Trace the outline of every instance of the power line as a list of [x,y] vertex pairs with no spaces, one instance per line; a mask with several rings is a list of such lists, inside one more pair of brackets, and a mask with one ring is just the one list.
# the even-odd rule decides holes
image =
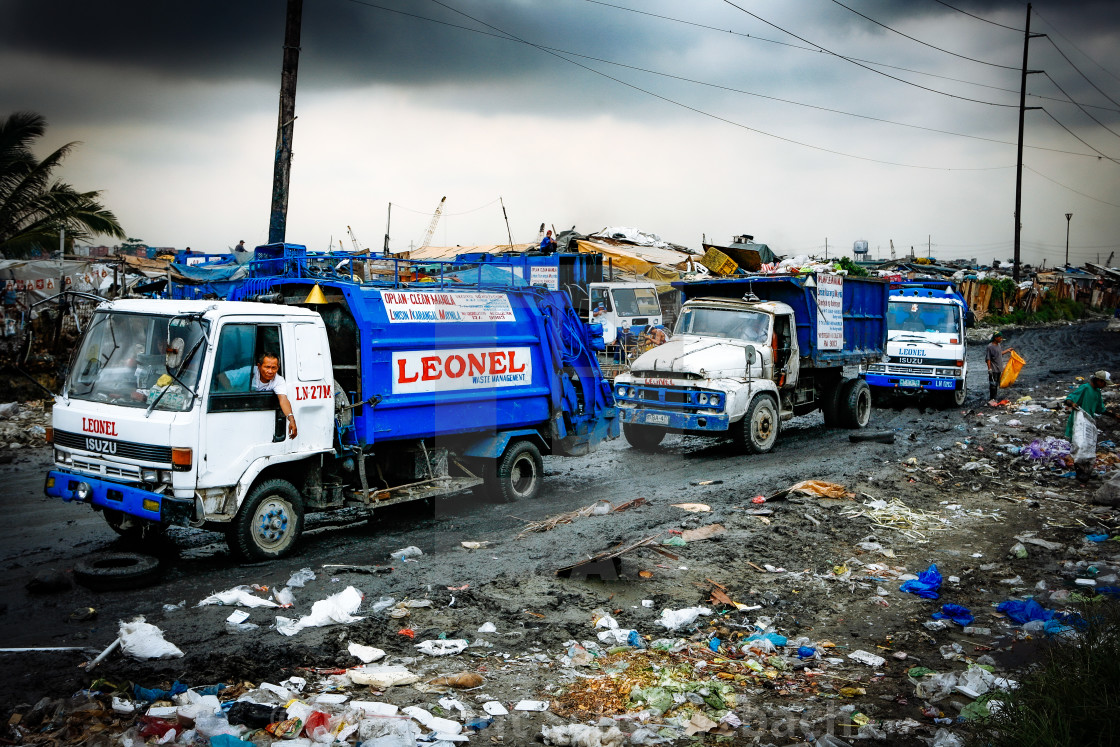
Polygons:
[[1052,45],[1059,53],[1092,87],[1113,104],[1120,106],[1120,103],[1108,96],[1107,94],[1088,78],[1053,41],[1047,37],[1051,42]]
[[[805,46],[765,37],[712,26],[670,16],[653,13],[634,8],[618,5],[600,0],[583,0],[586,2],[628,12],[735,36],[817,54],[828,51],[818,46]],[[837,55],[853,61],[871,65],[989,89],[1009,93],[1018,94],[1019,90],[957,78],[949,76],[852,56]],[[1065,99],[1028,93],[1031,97],[1065,103],[1070,103]],[[1091,104],[1081,104],[1085,106],[1120,113],[1120,109]]]
[[935,50],[966,60],[994,67],[1011,70],[1019,70],[1016,67],[998,64],[959,54],[923,41],[900,31],[886,24],[880,22],[846,5],[838,0],[832,0],[832,2],[860,17],[885,29],[917,43]]
[[683,103],[628,82],[566,57],[562,54],[538,44],[531,42],[450,6],[441,0],[430,0],[434,3],[489,28],[514,40],[519,41],[552,56],[624,86],[678,107],[751,132],[792,144],[819,151],[863,161],[923,170],[957,171],[984,171],[1011,168],[1010,166],[963,168],[956,169],[948,167],[934,166],[926,166],[896,162],[856,155],[803,142],[751,127]]
[[1055,87],[1065,95],[1069,101],[1075,105],[1087,116],[1100,126],[1116,136],[1120,137],[1120,134],[1110,128],[1087,111],[1085,108],[1073,101],[1069,95],[1048,72],[1042,71]]
[[1073,41],[1063,34],[1036,9],[1033,9],[1034,14],[1049,25],[1050,25],[1054,32],[1099,68],[1107,74],[1115,79],[1120,80],[1120,76],[1107,69],[1074,43]]
[[1023,168],[1026,168],[1038,176],[1054,184],[1074,193],[1105,205],[1120,208],[1120,204],[1111,203],[1075,189],[1048,176],[1025,164]]
[[951,94],[914,83],[898,77],[888,74],[850,58],[830,50],[795,34],[728,0],[723,0],[723,2],[762,22],[807,44],[817,47],[822,51],[862,68],[877,74],[917,88],[949,97],[990,106],[1010,108],[1018,108],[1017,104],[1000,104]]
[[1119,165],[1120,161],[1102,152],[1088,143],[1060,121],[1048,110],[1044,107],[1040,107],[1041,111],[1045,112],[1052,120],[1068,133],[1080,142],[1095,152],[1100,156]]
[[951,5],[943,0],[933,0],[936,2],[959,13],[987,23],[1019,33],[1023,33],[1023,29],[1019,29],[996,22],[973,14]]

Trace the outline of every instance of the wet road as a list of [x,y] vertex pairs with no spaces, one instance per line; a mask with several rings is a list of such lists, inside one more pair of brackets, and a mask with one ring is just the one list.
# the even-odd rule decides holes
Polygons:
[[[91,509],[42,497],[42,481],[50,460],[47,450],[19,453],[16,463],[0,467],[0,499],[5,519],[0,527],[0,634],[6,646],[103,645],[114,637],[115,621],[138,614],[159,615],[163,604],[197,600],[214,591],[245,583],[281,583],[291,570],[328,564],[383,564],[393,550],[413,544],[447,563],[410,564],[387,576],[368,577],[376,593],[394,594],[421,584],[482,583],[497,576],[534,573],[581,552],[595,553],[626,537],[588,535],[586,547],[544,549],[546,545],[506,550],[524,522],[579,508],[604,497],[616,503],[637,497],[697,499],[697,480],[722,480],[720,491],[748,499],[758,493],[769,493],[810,477],[842,483],[880,468],[885,462],[904,458],[915,447],[954,440],[949,414],[915,406],[875,407],[871,428],[897,430],[896,444],[873,449],[853,447],[846,431],[824,429],[819,413],[788,422],[773,453],[759,456],[739,455],[728,440],[670,437],[656,454],[635,452],[620,438],[592,455],[576,459],[546,458],[546,482],[540,499],[527,504],[500,504],[469,496],[398,507],[367,523],[309,530],[295,557],[269,564],[239,564],[231,558],[220,535],[192,530],[174,530],[175,547],[164,557],[165,571],[161,583],[146,589],[101,594],[77,587],[58,595],[31,595],[23,587],[34,574],[45,569],[69,570],[77,559],[99,551],[122,549],[115,535]],[[1065,380],[1101,368],[1120,369],[1120,336],[1104,332],[1103,322],[1013,332],[1009,342],[1029,363],[1011,394],[1020,397],[1041,381]],[[965,409],[982,406],[987,397],[982,344],[969,347],[970,391]],[[91,605],[101,612],[98,625],[78,627],[66,621],[72,609]],[[497,551],[465,555],[457,546],[464,540],[494,540]]]

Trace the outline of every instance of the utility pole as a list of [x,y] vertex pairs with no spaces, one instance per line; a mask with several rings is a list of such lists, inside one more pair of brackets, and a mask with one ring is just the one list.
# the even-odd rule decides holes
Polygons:
[[1039,73],[1043,71],[1031,71],[1027,69],[1030,38],[1045,36],[1044,34],[1030,34],[1031,4],[1028,3],[1025,31],[1018,126],[1015,208],[1014,213],[1015,224],[1014,233],[1013,279],[1018,282],[1020,278],[1021,224],[1022,178],[1025,110],[1030,109],[1037,109],[1041,107],[1025,107],[1025,94],[1027,75]]
[[927,233],[927,259],[931,259],[931,235]]
[[508,219],[508,215],[506,211],[502,197],[500,195],[500,202],[502,209],[503,215],[507,228],[507,235],[509,238],[509,246],[512,251],[512,237],[509,225]]
[[827,262],[828,256],[828,248],[829,250],[828,243],[828,239],[826,236],[825,241],[825,259]]
[[1070,223],[1072,216],[1072,212],[1067,212],[1065,215],[1067,222],[1066,247],[1065,254],[1065,264],[1068,268],[1069,264],[1069,243],[1070,227]]
[[388,205],[387,220],[386,228],[383,245],[383,256],[389,256],[390,252],[389,248],[390,236],[391,214],[391,201]]
[[268,244],[285,242],[289,186],[294,130],[296,89],[300,43],[303,0],[287,0],[286,19],[276,147]]

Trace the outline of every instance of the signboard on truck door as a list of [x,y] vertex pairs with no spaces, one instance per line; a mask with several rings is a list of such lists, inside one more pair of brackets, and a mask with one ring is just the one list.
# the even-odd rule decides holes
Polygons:
[[817,316],[817,347],[821,350],[842,350],[844,341],[843,316],[843,276],[834,274],[818,273],[816,278],[818,315]]

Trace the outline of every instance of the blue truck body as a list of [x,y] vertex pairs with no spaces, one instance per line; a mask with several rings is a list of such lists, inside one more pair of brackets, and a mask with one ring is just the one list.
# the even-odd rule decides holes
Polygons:
[[785,275],[781,276],[758,276],[673,283],[683,294],[686,300],[705,297],[740,298],[751,292],[763,300],[784,303],[793,309],[796,321],[798,346],[801,351],[801,367],[826,368],[860,364],[879,359],[885,350],[886,338],[887,282],[880,279],[848,276],[843,279],[843,342],[840,350],[823,350],[818,344],[818,302],[814,275]]

